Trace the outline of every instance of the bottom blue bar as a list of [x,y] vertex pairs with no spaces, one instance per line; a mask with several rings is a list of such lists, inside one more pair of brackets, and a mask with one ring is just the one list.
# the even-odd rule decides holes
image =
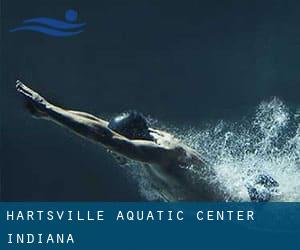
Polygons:
[[285,249],[298,245],[298,238],[300,231],[300,203],[158,203],[150,202],[146,203],[100,202],[74,202],[69,203],[53,202],[16,202],[1,202],[0,207],[0,249],[129,249]]

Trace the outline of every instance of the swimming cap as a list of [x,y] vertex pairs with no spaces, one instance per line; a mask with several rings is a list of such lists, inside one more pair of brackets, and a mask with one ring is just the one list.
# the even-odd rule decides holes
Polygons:
[[109,128],[114,131],[130,139],[134,139],[153,140],[152,136],[150,134],[148,129],[149,127],[148,122],[144,115],[138,112],[134,111],[130,111],[128,112],[124,112],[111,119],[108,125]]

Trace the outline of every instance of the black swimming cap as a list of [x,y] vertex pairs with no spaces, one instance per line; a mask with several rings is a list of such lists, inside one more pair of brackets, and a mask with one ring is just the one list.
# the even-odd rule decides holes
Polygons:
[[149,127],[148,122],[144,115],[138,112],[134,111],[130,111],[128,112],[124,112],[110,120],[108,127],[112,130],[130,139],[134,139],[153,140],[152,136],[150,134],[148,129]]

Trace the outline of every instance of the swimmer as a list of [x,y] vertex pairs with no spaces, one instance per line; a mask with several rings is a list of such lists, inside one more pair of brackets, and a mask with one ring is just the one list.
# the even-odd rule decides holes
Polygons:
[[[214,169],[201,156],[198,152],[184,144],[167,132],[149,127],[147,119],[141,114],[137,112],[127,112],[123,113],[109,121],[104,120],[88,113],[65,109],[51,104],[47,100],[18,80],[16,86],[17,91],[25,98],[28,110],[37,118],[50,120],[67,128],[79,135],[87,139],[103,145],[108,150],[126,159],[140,162],[142,167],[146,168],[151,175],[154,185],[160,190],[162,199],[167,201],[186,200],[223,201],[231,199],[219,186]],[[203,178],[196,181],[191,178],[191,174],[189,170],[190,165],[196,168],[204,175],[210,178]],[[252,194],[251,200],[254,199]]]

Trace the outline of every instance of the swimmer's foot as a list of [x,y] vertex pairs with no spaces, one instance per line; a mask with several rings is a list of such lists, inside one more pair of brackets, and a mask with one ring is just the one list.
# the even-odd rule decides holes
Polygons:
[[27,109],[35,118],[39,118],[47,116],[45,110],[48,103],[47,102],[44,98],[34,91],[21,82],[22,81],[17,80],[16,83],[16,89],[25,99],[25,105]]
[[269,175],[265,174],[259,174],[252,183],[247,183],[246,185],[248,192],[251,201],[262,202],[268,201],[272,200],[275,196],[279,194],[278,190],[279,184],[278,182]]

